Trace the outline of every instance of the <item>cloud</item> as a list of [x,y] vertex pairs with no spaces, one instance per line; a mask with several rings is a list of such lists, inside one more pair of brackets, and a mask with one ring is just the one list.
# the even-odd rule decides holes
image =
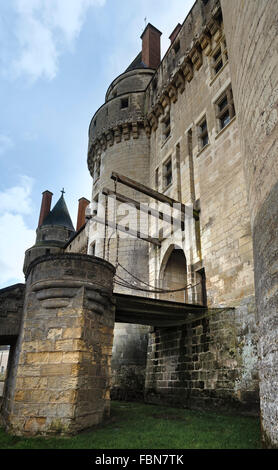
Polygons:
[[16,282],[24,282],[22,270],[25,250],[34,244],[35,238],[35,232],[27,227],[24,216],[31,213],[32,207],[31,193],[33,180],[26,176],[21,176],[19,185],[12,187],[0,192],[0,288]]
[[73,45],[81,30],[86,17],[86,13],[90,7],[104,5],[106,0],[13,0],[13,13],[15,13],[15,35],[17,42],[17,56],[12,62],[12,71],[15,76],[26,75],[33,81],[41,77],[51,80],[57,75],[59,58],[65,49],[70,49]]
[[5,135],[1,134],[0,135],[0,155],[4,154],[8,150],[13,147],[14,144],[11,138]]
[[0,191],[0,213],[26,214],[30,214],[32,210],[32,202],[30,196],[32,188],[33,181],[30,177],[26,176],[20,176],[20,185],[9,188],[4,191]]

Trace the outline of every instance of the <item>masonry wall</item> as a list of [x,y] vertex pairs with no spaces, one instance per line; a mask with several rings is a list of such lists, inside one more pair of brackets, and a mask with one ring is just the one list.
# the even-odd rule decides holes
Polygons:
[[99,423],[109,414],[110,364],[112,349],[114,318],[114,305],[112,301],[112,280],[115,269],[103,260],[77,254],[48,255],[37,259],[31,264],[27,273],[26,298],[23,317],[17,346],[11,360],[13,368],[12,380],[8,384],[8,390],[5,394],[2,412],[6,428],[15,434],[21,435],[52,434],[61,434],[74,433]]
[[[117,203],[116,208],[112,198],[106,198],[101,191],[105,187],[141,202],[146,202],[149,198],[137,192],[120,184],[115,185],[111,178],[112,170],[145,184],[149,183],[149,159],[150,143],[144,127],[144,91],[153,73],[152,69],[136,69],[123,74],[114,80],[107,91],[105,104],[97,111],[92,119],[89,131],[88,167],[93,178],[92,201],[92,210],[103,220],[107,219],[112,223],[116,222],[124,226],[128,223],[133,230],[139,230],[137,210],[125,204]],[[142,397],[145,377],[145,370],[148,326],[141,326],[125,324],[115,324],[112,358],[112,396],[126,398]],[[102,257],[112,263],[117,267],[115,281],[124,279],[134,285],[138,284],[133,275],[147,283],[149,274],[148,265],[148,243],[121,232],[117,232],[113,228],[104,226],[91,220],[89,227],[88,253]],[[131,293],[136,295],[136,291],[127,288],[114,283],[114,292]],[[122,108],[122,99],[127,99],[127,106]],[[115,219],[115,209],[118,213]]]
[[277,256],[278,248],[278,215],[277,208],[278,186],[278,161],[277,157],[278,127],[277,99],[278,81],[278,49],[277,32],[278,10],[276,0],[233,1],[221,0],[223,10],[231,68],[231,73],[240,130],[240,141],[248,193],[254,251],[256,297],[258,313],[259,333],[260,379],[260,397],[263,438],[266,446],[278,447],[277,401],[278,393],[277,385],[278,343],[277,319],[278,295]]
[[9,344],[9,340],[17,337],[19,333],[22,316],[23,312],[23,308],[25,292],[25,284],[16,284],[0,290],[0,344],[4,345]]
[[[247,405],[246,401],[250,395],[250,406],[258,407],[257,342],[255,317],[252,240],[242,158],[240,148],[237,115],[231,110],[228,121],[223,126],[219,117],[219,105],[225,95],[232,97],[230,70],[225,39],[225,30],[218,2],[209,1],[205,10],[201,1],[196,3],[149,85],[147,90],[148,116],[151,128],[150,147],[151,160],[150,164],[151,186],[185,204],[200,210],[199,221],[193,221],[178,242],[172,235],[164,238],[160,249],[150,248],[150,283],[154,284],[160,277],[174,244],[184,251],[187,264],[187,283],[196,284],[200,270],[205,269],[207,302],[209,307],[235,307],[234,311],[209,320],[210,337],[206,345],[202,345],[201,334],[198,340],[198,353],[186,354],[188,363],[194,368],[194,374],[203,385],[192,395],[190,391],[192,377],[181,386],[177,381],[171,382],[171,374],[176,377],[183,360],[175,353],[168,353],[163,343],[173,340],[163,331],[157,332],[162,343],[152,343],[152,354],[159,353],[161,370],[152,374],[153,359],[148,358],[148,379],[146,383],[147,397],[150,389],[158,396],[167,396],[167,391],[174,398],[174,392],[184,397],[189,393],[188,403],[193,404],[193,398],[199,394],[208,400],[215,393],[219,399],[230,396],[230,401],[236,400],[239,405]],[[180,350],[186,345],[190,345],[192,332],[182,329],[176,331],[177,341],[174,347]],[[172,183],[167,185],[165,174],[167,163],[172,160]],[[201,126],[205,118],[207,125],[207,141],[202,143]],[[188,292],[188,301],[194,303],[198,298],[192,287]],[[222,65],[216,72],[215,65],[218,51],[221,57]],[[228,361],[224,351],[234,351],[235,347],[237,352]],[[170,133],[165,134],[165,127],[170,121]],[[223,387],[224,374],[228,377]],[[199,378],[207,375],[207,381]],[[169,370],[169,356],[172,364]],[[208,367],[208,357],[212,361]],[[231,102],[228,109],[233,110]],[[228,332],[232,327],[233,335]]]
[[65,252],[87,254],[88,252],[88,228],[84,225],[83,228],[79,230],[76,234],[73,239],[70,240],[67,244],[65,248]]

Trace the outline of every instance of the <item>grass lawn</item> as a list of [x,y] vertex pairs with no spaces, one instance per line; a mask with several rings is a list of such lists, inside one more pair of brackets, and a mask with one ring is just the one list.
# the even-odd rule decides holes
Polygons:
[[0,449],[7,449],[257,449],[261,448],[260,441],[260,427],[258,418],[241,416],[224,415],[211,412],[203,412],[149,405],[141,403],[111,402],[111,418],[107,423],[73,437],[31,438],[14,437],[7,434],[0,427]]

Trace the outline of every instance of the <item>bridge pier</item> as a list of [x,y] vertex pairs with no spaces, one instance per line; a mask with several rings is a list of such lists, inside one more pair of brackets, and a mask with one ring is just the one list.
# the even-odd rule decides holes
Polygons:
[[4,402],[2,411],[6,429],[16,435],[57,434],[72,434],[101,422],[110,413],[110,370],[115,312],[112,294],[112,285],[114,269],[111,264],[99,258],[77,254],[58,254],[41,257],[32,262],[27,271],[26,294],[21,326],[14,363],[14,378],[9,387],[9,400]]

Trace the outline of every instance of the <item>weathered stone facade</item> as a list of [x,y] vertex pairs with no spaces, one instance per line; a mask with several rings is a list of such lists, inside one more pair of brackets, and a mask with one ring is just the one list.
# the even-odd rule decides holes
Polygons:
[[256,363],[256,324],[249,328],[248,334],[246,334],[246,317],[253,313],[252,299],[246,303],[245,308],[224,311],[220,313],[216,311],[181,327],[171,328],[155,329],[150,338],[148,356],[148,363],[145,388],[145,398],[148,403],[162,403],[193,408],[212,409],[226,409],[238,411],[253,411],[258,409],[259,402]]
[[114,306],[112,300],[112,283],[114,268],[106,261],[85,255],[71,254],[45,256],[37,259],[29,266],[27,274],[25,306],[16,357],[13,365],[14,379],[3,405],[3,415],[7,428],[15,434],[73,433],[101,422],[105,416],[109,415],[110,365],[112,350],[114,319]]
[[[198,352],[203,354],[202,360],[195,361],[195,375],[208,376],[199,394],[207,402],[210,397],[219,397],[219,404],[228,396],[241,407],[258,408],[257,343],[254,296],[253,259],[250,220],[243,166],[240,150],[238,125],[233,102],[230,71],[222,14],[219,1],[198,1],[194,6],[184,23],[175,35],[171,46],[157,68],[151,69],[137,62],[115,80],[107,91],[105,103],[92,118],[89,131],[88,167],[93,177],[93,201],[99,200],[103,209],[107,200],[101,191],[105,187],[113,189],[110,172],[115,171],[144,184],[184,204],[200,211],[199,220],[190,220],[179,240],[172,236],[160,236],[160,247],[130,237],[119,241],[100,225],[92,222],[88,241],[95,246],[96,253],[117,265],[117,274],[132,283],[137,278],[157,288],[175,289],[190,283],[197,286],[181,293],[159,294],[159,298],[192,303],[207,302],[209,307],[232,307],[228,314],[220,314],[221,321],[208,319],[213,325],[208,342],[198,344]],[[155,394],[157,401],[160,396],[165,402],[165,388],[179,367],[176,348],[182,349],[187,340],[182,329],[176,332],[177,337],[173,354],[159,352],[160,362],[157,376],[156,343],[152,343],[147,362],[146,398]],[[177,402],[184,394],[183,403],[193,405],[194,399],[185,382],[183,388],[177,384],[169,383],[169,392],[174,399],[177,390]],[[122,334],[122,327],[118,334],[115,328],[114,353],[114,365],[128,359],[128,346],[125,355],[122,347],[116,345]],[[152,202],[146,195],[118,184],[115,190],[140,202]],[[162,228],[152,216],[149,220],[149,234]],[[144,49],[144,37],[149,28],[158,38],[159,32],[149,24],[142,36]],[[113,205],[108,205],[107,219],[114,220]],[[137,293],[116,284],[115,291]],[[117,223],[123,223],[125,213],[117,213]],[[232,353],[229,362],[223,353],[223,349]],[[126,335],[132,338],[131,327],[126,325]],[[160,203],[155,208],[166,211],[165,205]],[[171,172],[171,181],[167,182],[166,171]],[[168,336],[166,332],[155,332],[163,338]],[[205,368],[211,356],[210,372]],[[223,384],[225,374],[232,379]],[[167,358],[171,356],[172,366],[168,367]],[[140,342],[140,337],[133,336],[133,341]],[[131,274],[123,271],[120,265],[124,266]],[[194,362],[190,351],[188,361]],[[122,352],[117,361],[117,350]],[[120,368],[114,371],[121,376]],[[136,210],[132,220],[137,219]],[[154,295],[149,291],[143,295]]]
[[16,337],[19,333],[22,317],[23,308],[25,292],[25,284],[17,284],[0,290],[0,335],[1,339],[0,343],[3,345],[10,344],[10,337]]
[[[88,167],[93,179],[92,201],[87,213],[91,221],[85,225],[85,211],[88,201],[81,199],[77,231],[72,230],[68,219],[56,229],[52,215],[44,226],[45,216],[50,207],[51,193],[45,192],[36,244],[27,252],[24,269],[27,276],[25,304],[19,342],[11,359],[12,369],[2,411],[8,427],[16,433],[74,432],[100,422],[109,407],[109,388],[112,383],[112,397],[119,399],[144,399],[149,402],[196,408],[217,408],[259,412],[259,369],[262,424],[265,442],[270,446],[277,446],[277,239],[277,96],[277,7],[274,0],[234,1],[222,0],[223,14],[219,0],[197,0],[183,24],[176,27],[171,36],[171,46],[160,61],[160,31],[148,23],[142,35],[142,51],[122,75],[116,78],[107,90],[105,102],[94,115],[89,128]],[[160,327],[122,323],[115,326],[113,347],[114,305],[111,292],[148,297],[193,305],[207,306],[205,313],[185,318],[182,326]],[[184,227],[174,231],[174,223],[162,224],[159,218],[149,214],[145,217],[129,204],[118,206],[107,195],[110,191],[146,204],[154,202],[148,193],[111,180],[111,172],[116,172],[184,205]],[[128,235],[120,236],[118,229],[108,223],[130,224],[136,233],[138,221],[148,241]],[[161,198],[155,201],[154,208],[167,214],[169,218],[182,219],[182,206],[177,210],[162,203]],[[110,368],[112,353],[112,379]]]
[[278,249],[278,214],[277,209],[278,187],[278,113],[277,108],[278,86],[278,41],[277,31],[278,13],[277,2],[273,0],[236,1],[221,0],[226,28],[227,41],[231,67],[231,74],[240,131],[240,141],[249,201],[250,215],[253,239],[256,298],[258,314],[259,334],[261,424],[265,445],[278,447],[278,381],[278,332],[277,327],[278,297],[278,271],[277,267]]

